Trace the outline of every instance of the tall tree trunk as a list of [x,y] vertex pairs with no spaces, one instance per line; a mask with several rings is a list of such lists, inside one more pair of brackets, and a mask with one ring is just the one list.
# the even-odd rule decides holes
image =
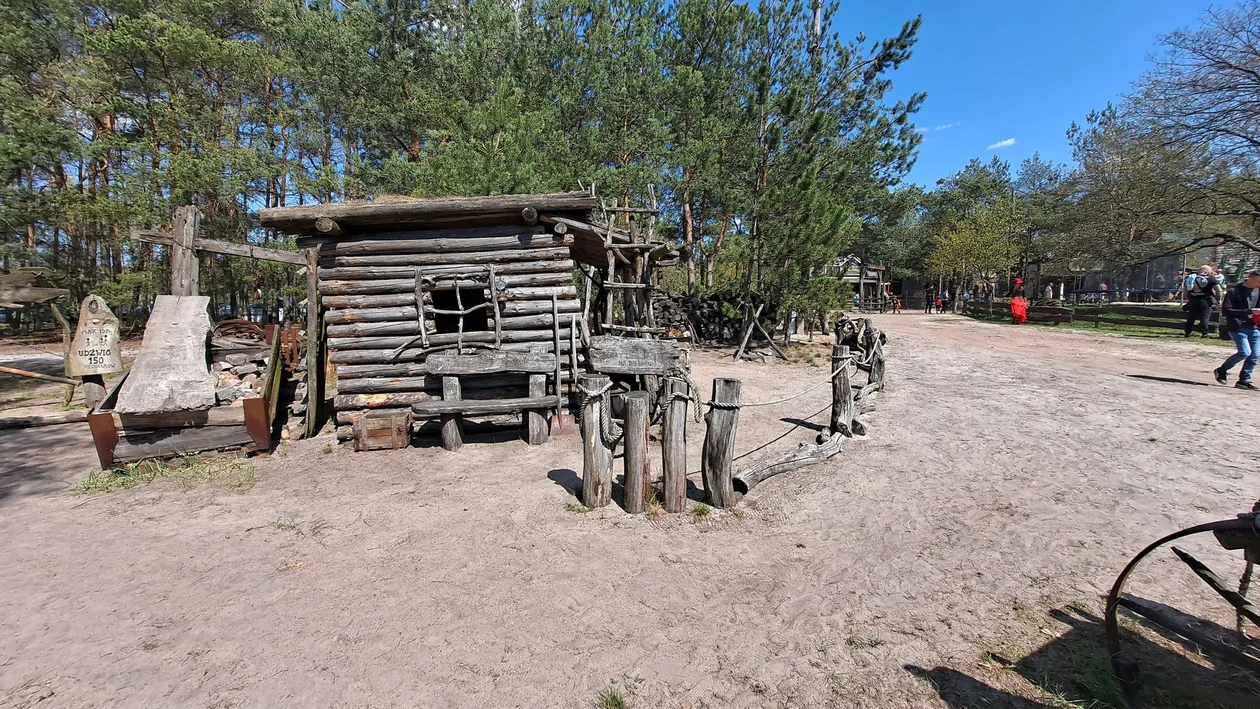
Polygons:
[[711,290],[714,286],[715,270],[715,265],[725,237],[728,225],[729,215],[728,209],[724,207],[722,216],[720,229],[713,247],[706,260],[706,288]]
[[688,293],[695,293],[696,287],[695,248],[694,227],[692,215],[690,175],[688,168],[684,168],[683,175],[682,209],[683,215],[684,248],[686,252],[687,274]]

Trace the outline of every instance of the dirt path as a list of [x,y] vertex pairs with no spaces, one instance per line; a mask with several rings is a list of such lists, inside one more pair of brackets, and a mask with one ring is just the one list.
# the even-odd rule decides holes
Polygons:
[[[256,461],[253,487],[155,485],[86,498],[47,487],[0,499],[0,706],[80,707],[237,706],[591,707],[601,691],[614,686],[636,707],[1060,706],[1040,686],[1074,656],[1056,651],[1075,634],[1096,645],[1097,629],[1088,615],[1123,561],[1159,533],[1246,510],[1260,493],[1255,395],[1201,384],[1224,351],[1218,348],[908,314],[880,319],[890,334],[889,386],[869,418],[871,434],[831,462],[769,480],[737,512],[651,521],[610,508],[585,514],[567,510],[582,467],[578,438],[564,436],[537,448],[518,442],[360,454],[308,440]],[[825,374],[825,357],[810,364],[732,364],[718,353],[698,353],[694,373],[706,394],[713,375],[743,378],[745,401],[791,394]],[[827,405],[826,387],[784,406],[743,410],[737,452],[753,448]],[[1161,559],[1133,582],[1144,595],[1206,613],[1214,605],[1173,561]],[[810,421],[748,460],[813,439]],[[1254,692],[1256,685],[1213,671],[1229,692]],[[1193,548],[1210,564],[1232,569],[1205,545]],[[1047,613],[1066,606],[1077,614],[1057,621]],[[699,426],[689,451],[698,470]]]

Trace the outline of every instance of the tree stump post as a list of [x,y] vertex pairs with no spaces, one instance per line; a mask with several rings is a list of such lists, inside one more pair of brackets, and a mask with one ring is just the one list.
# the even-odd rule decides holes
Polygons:
[[849,372],[849,362],[850,354],[849,347],[844,345],[833,345],[831,357],[832,372],[840,372],[832,377],[832,407],[830,425],[830,434],[840,433],[846,436],[852,436],[852,422],[855,412],[855,406]]
[[[548,440],[547,410],[533,409],[526,412],[527,426],[527,440],[530,445],[541,445]],[[546,374],[530,374],[528,381],[528,396],[532,398],[541,398],[547,395]],[[557,389],[559,389],[559,380],[557,380]]]
[[[442,414],[440,418],[441,422],[441,438],[443,447],[449,451],[457,451],[463,444],[463,416],[459,414]],[[442,383],[443,394],[442,398],[443,402],[458,401],[462,399],[462,388],[458,376],[442,376]]]
[[627,513],[638,514],[644,511],[647,500],[647,487],[649,483],[649,466],[647,457],[648,435],[648,426],[650,417],[651,395],[645,391],[633,391],[626,395],[625,402],[624,433],[623,437],[624,445],[623,507]]
[[670,377],[664,381],[665,399],[662,430],[663,486],[664,509],[668,512],[682,512],[685,506],[686,496],[686,442],[685,437],[688,409],[688,401],[674,396],[687,396],[688,384],[680,378]]
[[581,433],[583,441],[583,473],[582,504],[589,508],[603,507],[611,504],[612,462],[612,450],[605,444],[601,430],[601,422],[610,398],[606,389],[611,383],[608,375],[584,374],[579,376],[578,386],[588,392],[601,392],[595,396],[589,396],[581,412]]
[[714,380],[710,409],[707,415],[707,429],[703,446],[702,471],[707,502],[715,507],[724,508],[735,505],[735,497],[732,478],[732,460],[738,422],[741,384],[739,379],[719,378]]
[[885,367],[885,360],[881,343],[877,337],[874,344],[874,353],[870,372],[869,381],[876,385],[876,391],[881,391],[884,389]]

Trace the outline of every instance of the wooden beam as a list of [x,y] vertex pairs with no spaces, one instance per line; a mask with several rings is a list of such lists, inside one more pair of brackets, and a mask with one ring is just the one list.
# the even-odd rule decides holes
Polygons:
[[543,396],[541,397],[532,397],[490,400],[426,401],[413,404],[411,409],[416,415],[429,417],[446,414],[482,415],[486,414],[522,412],[531,409],[549,409],[556,408],[561,404],[558,396]]
[[341,227],[335,220],[325,217],[320,217],[315,220],[314,225],[315,230],[318,234],[331,237],[340,236],[343,232]]
[[259,212],[260,225],[286,231],[307,233],[314,228],[314,222],[321,217],[335,220],[344,227],[351,226],[411,223],[421,223],[443,218],[462,217],[509,212],[519,213],[527,207],[540,211],[590,211],[598,205],[596,198],[585,192],[532,195],[504,195],[473,197],[454,197],[346,203],[264,209]]
[[[291,264],[301,266],[306,264],[306,258],[302,253],[279,250],[247,244],[242,244],[202,238],[195,238],[192,245],[195,250]],[[174,240],[170,235],[150,230],[132,230],[131,238],[136,241],[156,244],[168,247],[174,247]]]
[[0,307],[13,308],[20,308],[28,304],[42,304],[68,294],[70,291],[66,289],[0,284]]
[[469,355],[464,355],[451,352],[438,352],[429,356],[426,361],[430,373],[444,375],[466,375],[508,372],[537,373],[547,374],[554,368],[556,358],[554,354],[504,351],[487,351]]
[[307,311],[306,335],[307,345],[306,364],[307,404],[305,426],[305,437],[310,438],[316,435],[323,394],[320,389],[322,378],[323,359],[321,349],[323,341],[323,326],[318,285],[318,264],[321,247],[317,245],[306,251],[305,256],[307,272],[306,276],[307,294]]
[[80,382],[75,379],[53,375],[49,375],[10,367],[0,366],[0,373],[8,374],[52,382],[77,386]]

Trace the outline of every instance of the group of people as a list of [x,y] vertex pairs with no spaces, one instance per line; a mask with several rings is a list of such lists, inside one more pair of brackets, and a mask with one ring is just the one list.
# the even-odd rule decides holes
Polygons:
[[937,314],[943,314],[949,311],[952,305],[952,300],[948,291],[943,290],[938,294],[936,294],[934,300],[931,293],[925,291],[925,305],[924,314],[932,314],[934,307]]

